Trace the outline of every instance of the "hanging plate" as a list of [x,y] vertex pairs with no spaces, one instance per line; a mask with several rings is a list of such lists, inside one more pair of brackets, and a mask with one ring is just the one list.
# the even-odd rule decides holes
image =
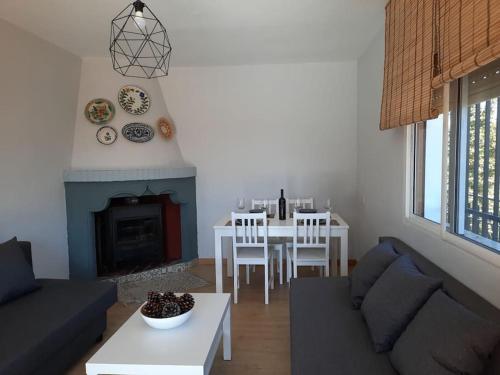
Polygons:
[[108,126],[103,126],[97,131],[96,136],[97,140],[102,144],[106,145],[110,145],[114,143],[115,142],[117,138],[117,134],[116,130],[112,127]]
[[173,126],[170,121],[166,118],[165,117],[161,117],[158,121],[158,127],[160,131],[160,135],[161,133],[166,139],[170,139],[173,137],[174,131]]
[[131,123],[126,125],[122,129],[122,133],[125,138],[130,141],[137,143],[144,143],[150,141],[154,136],[154,129],[150,126],[146,124],[140,123]]
[[98,125],[103,125],[109,123],[113,119],[115,112],[114,105],[110,101],[105,99],[100,98],[98,99],[94,99],[89,102],[85,108],[85,115],[88,120],[92,123]]
[[137,115],[141,115],[147,112],[150,106],[150,100],[149,96],[146,91],[136,86],[127,85],[123,87],[119,90],[118,96],[118,100],[121,107],[127,112],[131,114]]

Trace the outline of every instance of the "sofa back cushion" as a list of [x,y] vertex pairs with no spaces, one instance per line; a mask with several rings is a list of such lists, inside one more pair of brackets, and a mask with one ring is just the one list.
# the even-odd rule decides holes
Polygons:
[[369,291],[364,300],[361,309],[368,326],[376,353],[384,352],[392,349],[394,343],[421,307],[427,300],[441,285],[442,281],[436,278],[426,276],[419,271],[412,261],[410,257],[405,255],[395,260],[380,277]]
[[383,243],[388,242],[392,245],[396,252],[402,255],[409,255],[420,271],[426,275],[441,279],[443,280],[443,288],[446,293],[455,300],[473,312],[486,319],[500,324],[500,310],[498,309],[483,298],[439,267],[407,244],[397,238],[389,237],[381,237],[379,242]]
[[[500,325],[500,310],[456,279],[404,242],[397,238],[393,237],[380,237],[378,242],[383,243],[388,242],[392,245],[396,252],[402,255],[409,255],[417,266],[424,274],[442,279],[444,291],[452,298],[477,315],[487,320]],[[499,343],[490,360],[484,373],[484,375],[500,374],[500,343]]]
[[23,251],[19,245],[16,238],[14,238],[0,245],[0,304],[5,303],[39,288],[39,283],[35,280],[32,268],[27,259]]
[[382,242],[373,248],[364,255],[353,270],[352,272],[350,289],[351,295],[351,301],[354,308],[359,309],[366,295],[372,286],[387,268],[399,255],[394,250],[390,242]]
[[437,290],[424,305],[395,344],[390,357],[395,368],[403,375],[436,374],[459,374],[480,375],[483,371],[486,363],[495,346],[500,340],[500,327],[478,316],[446,295],[443,291]]

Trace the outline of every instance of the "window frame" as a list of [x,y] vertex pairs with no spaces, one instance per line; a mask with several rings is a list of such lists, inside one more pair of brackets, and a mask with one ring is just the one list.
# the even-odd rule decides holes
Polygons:
[[[421,229],[438,238],[470,254],[495,266],[500,268],[500,253],[487,247],[463,238],[459,235],[448,232],[446,213],[448,204],[442,202],[448,202],[448,197],[446,175],[449,166],[448,159],[448,142],[449,116],[443,116],[442,166],[441,195],[441,223],[439,224],[414,214],[413,212],[414,176],[414,126],[407,126],[405,130],[406,134],[405,161],[405,190],[404,221],[407,225]],[[450,84],[444,84],[443,97],[443,113],[449,113]]]

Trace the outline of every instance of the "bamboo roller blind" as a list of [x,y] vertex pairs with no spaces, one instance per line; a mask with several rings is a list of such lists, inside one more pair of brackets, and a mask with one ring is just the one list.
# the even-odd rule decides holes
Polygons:
[[393,128],[437,117],[439,113],[439,109],[435,102],[435,93],[432,88],[433,68],[434,30],[433,26],[434,6],[434,0],[390,0],[386,6],[384,79],[380,126],[382,130]]
[[437,46],[436,51],[438,59],[434,78],[432,84],[436,89],[445,83],[464,76],[481,66],[483,66],[500,57],[500,0],[437,0],[435,20]]

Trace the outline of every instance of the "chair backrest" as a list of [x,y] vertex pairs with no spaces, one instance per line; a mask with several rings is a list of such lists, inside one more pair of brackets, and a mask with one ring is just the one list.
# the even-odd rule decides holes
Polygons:
[[286,200],[287,204],[287,208],[290,213],[293,213],[297,204],[299,204],[301,209],[302,208],[306,208],[313,209],[314,207],[314,198],[287,198]]
[[252,199],[251,203],[252,209],[262,208],[267,207],[267,212],[270,213],[277,213],[278,211],[279,202],[278,199]]
[[293,238],[294,251],[298,248],[308,247],[306,248],[325,248],[329,252],[330,230],[330,212],[322,213],[302,213],[294,212],[293,217],[293,223],[294,227]]
[[233,212],[232,215],[233,249],[235,250],[239,247],[264,247],[266,253],[267,252],[268,238],[268,227],[267,216],[265,212],[261,213],[237,213]]

